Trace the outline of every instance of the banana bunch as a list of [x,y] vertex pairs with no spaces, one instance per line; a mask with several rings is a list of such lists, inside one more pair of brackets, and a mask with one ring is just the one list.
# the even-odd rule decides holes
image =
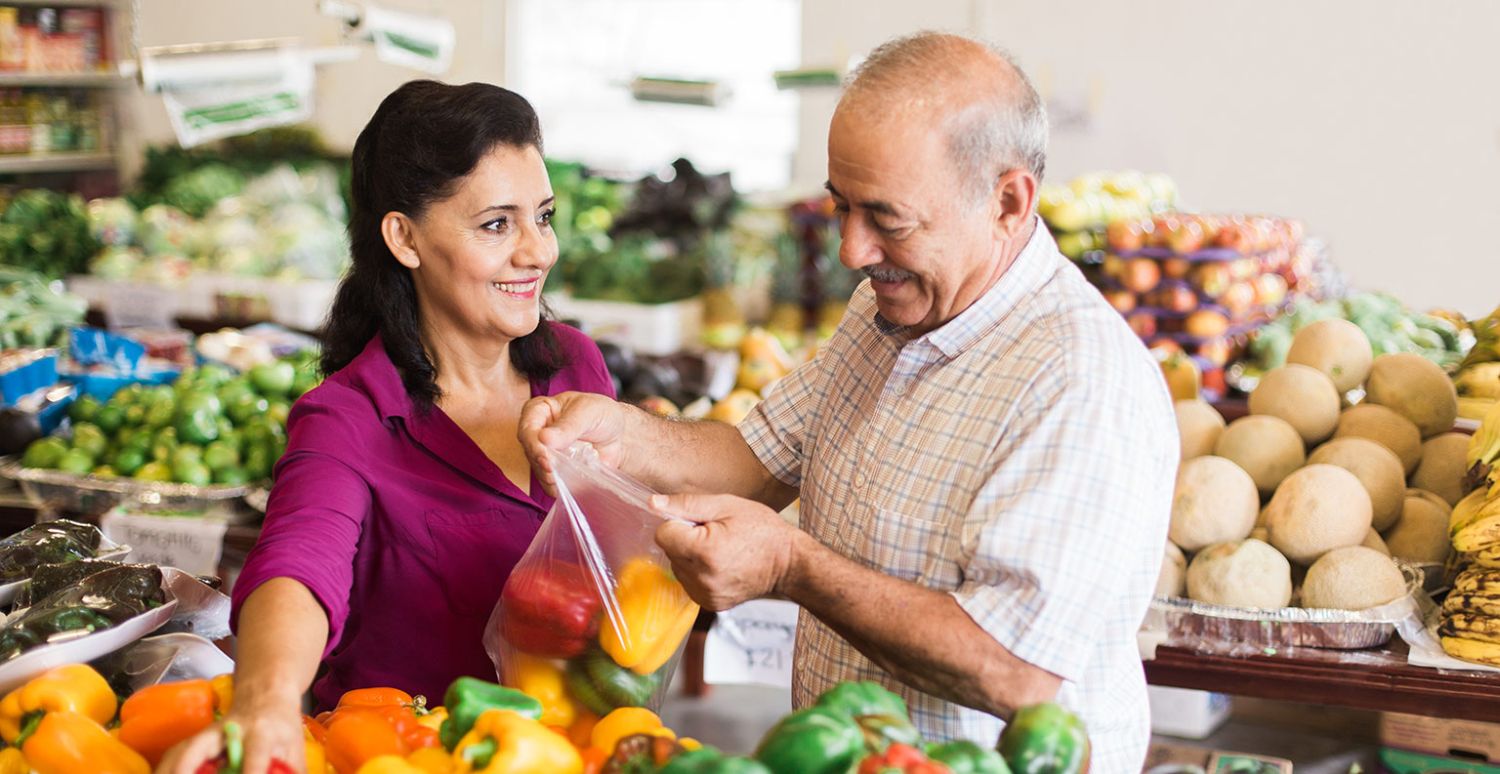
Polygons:
[[1475,338],[1475,343],[1458,367],[1460,371],[1481,363],[1500,361],[1500,307],[1498,307],[1486,317],[1469,323],[1469,327]]
[[1468,565],[1455,579],[1452,590],[1444,602],[1438,630],[1439,639],[1445,651],[1456,658],[1500,666],[1500,403],[1488,411],[1480,427],[1471,440],[1466,460],[1470,466],[1468,482],[1475,488],[1456,505],[1450,517],[1449,532],[1454,548]]
[[1482,419],[1500,400],[1500,360],[1469,365],[1452,378],[1458,395],[1459,416],[1470,419]]

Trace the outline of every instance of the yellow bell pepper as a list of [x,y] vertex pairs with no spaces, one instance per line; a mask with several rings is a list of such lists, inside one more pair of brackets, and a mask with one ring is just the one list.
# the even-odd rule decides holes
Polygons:
[[216,701],[216,708],[221,716],[230,712],[234,692],[232,674],[222,674],[210,679],[210,685],[215,695]]
[[146,759],[116,739],[92,718],[70,711],[52,711],[45,714],[20,747],[26,760],[37,774],[78,774],[83,771],[92,774],[149,774],[150,766]]
[[699,609],[667,569],[645,558],[639,558],[629,561],[617,576],[616,596],[624,632],[618,632],[612,616],[606,616],[601,628],[599,640],[601,647],[618,664],[639,674],[653,674],[671,658],[690,631]]
[[428,747],[411,753],[406,759],[409,764],[415,767],[425,774],[451,774],[454,766],[454,761],[451,755],[441,747]]
[[687,751],[693,751],[701,749],[703,746],[701,742],[694,738],[688,737],[683,737],[677,740],[680,745]]
[[425,714],[417,715],[417,723],[422,726],[436,730],[440,730],[442,724],[448,717],[448,713],[445,707],[437,707],[428,710]]
[[549,729],[541,723],[509,710],[489,710],[481,714],[470,731],[461,740],[454,750],[455,774],[479,772],[486,774],[582,774],[583,764],[579,752],[564,736]]
[[425,771],[399,755],[388,754],[375,757],[362,764],[357,770],[356,774],[426,774]]
[[593,729],[591,736],[590,746],[603,750],[608,754],[613,753],[620,740],[626,737],[638,734],[644,734],[675,739],[675,733],[664,727],[660,717],[646,708],[625,707],[617,709],[600,719]]
[[44,713],[59,712],[73,712],[101,724],[107,723],[114,717],[118,704],[115,694],[105,679],[91,667],[85,664],[70,664],[48,670],[0,699],[0,737],[10,744],[16,744],[28,722],[32,723]]
[[7,748],[0,751],[0,774],[30,774],[31,768],[18,748]]
[[577,713],[577,709],[568,695],[564,685],[563,671],[551,661],[517,652],[513,657],[516,661],[514,665],[517,689],[538,700],[544,709],[538,721],[547,726],[567,728],[573,723]]
[[325,774],[331,770],[326,763],[326,756],[322,745],[313,735],[310,729],[304,726],[304,757],[307,774]]

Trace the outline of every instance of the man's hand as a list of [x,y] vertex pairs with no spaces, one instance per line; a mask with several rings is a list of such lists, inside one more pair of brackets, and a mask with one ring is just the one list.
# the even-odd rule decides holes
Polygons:
[[618,468],[622,459],[626,425],[632,408],[601,395],[588,393],[569,392],[551,396],[533,398],[523,406],[518,431],[518,436],[534,470],[538,473],[545,490],[556,496],[554,472],[550,452],[566,450],[572,443],[581,441],[592,444],[605,464]]
[[765,505],[729,495],[678,495],[653,497],[653,507],[667,519],[657,528],[656,541],[671,561],[674,572],[691,598],[708,610],[719,611],[778,592],[787,576],[802,533]]

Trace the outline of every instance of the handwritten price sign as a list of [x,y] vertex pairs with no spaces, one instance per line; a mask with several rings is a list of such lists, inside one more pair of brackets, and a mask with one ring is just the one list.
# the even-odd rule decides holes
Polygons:
[[799,608],[793,603],[776,600],[755,600],[718,614],[705,644],[704,680],[711,684],[760,684],[790,688],[792,671],[792,657]]

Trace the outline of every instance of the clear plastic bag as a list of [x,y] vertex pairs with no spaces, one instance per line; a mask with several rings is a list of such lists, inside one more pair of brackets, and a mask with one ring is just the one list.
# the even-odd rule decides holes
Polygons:
[[698,610],[671,572],[670,563],[655,543],[655,532],[662,519],[649,505],[652,490],[600,462],[591,447],[577,445],[555,458],[558,499],[526,553],[513,570],[486,627],[485,645],[503,683],[537,697],[544,705],[543,723],[566,727],[586,711],[599,717],[623,706],[659,709]]

